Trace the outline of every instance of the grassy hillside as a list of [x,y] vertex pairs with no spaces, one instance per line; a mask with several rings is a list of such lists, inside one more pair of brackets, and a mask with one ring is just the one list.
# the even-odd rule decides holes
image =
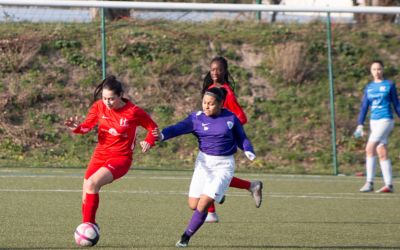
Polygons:
[[[256,148],[258,157],[254,163],[248,163],[242,154],[237,154],[238,170],[284,173],[332,174],[330,116],[325,23],[312,23],[304,25],[275,25],[241,22],[180,23],[164,21],[120,21],[107,25],[108,72],[117,75],[126,85],[126,95],[134,102],[149,112],[162,128],[185,117],[189,112],[200,107],[200,89],[211,58],[220,54],[228,58],[231,72],[236,83],[236,92],[251,121],[244,127]],[[61,124],[66,117],[74,115],[84,116],[90,104],[93,91],[101,77],[101,48],[98,24],[0,24],[0,90],[0,166],[28,166],[85,167],[96,140],[95,132],[82,136],[73,136]],[[365,140],[356,140],[350,137],[355,127],[362,90],[369,79],[368,62],[375,58],[382,58],[386,63],[385,74],[389,79],[398,80],[400,30],[398,26],[384,26],[368,27],[336,24],[333,28],[333,42],[338,156],[341,173],[352,173],[363,170]],[[194,137],[189,135],[161,144],[149,154],[135,153],[134,165],[155,168],[191,168],[197,151]],[[400,171],[398,152],[400,134],[396,125],[390,144],[395,173]]]

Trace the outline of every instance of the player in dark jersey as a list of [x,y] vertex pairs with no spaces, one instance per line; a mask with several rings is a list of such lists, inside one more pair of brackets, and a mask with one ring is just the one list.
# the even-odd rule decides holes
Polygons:
[[[154,135],[150,132],[157,128],[157,126],[147,113],[127,99],[123,98],[123,91],[122,84],[113,76],[109,76],[98,85],[95,91],[94,97],[95,101],[91,107],[85,120],[81,124],[76,117],[71,117],[63,123],[74,132],[72,133],[83,134],[87,133],[97,125],[98,127],[98,142],[88,166],[84,177],[82,197],[82,222],[88,222],[96,224],[95,216],[99,203],[99,191],[101,187],[114,181],[125,175],[128,171],[132,162],[132,156],[136,140],[136,130],[139,125],[149,131],[145,140],[141,141],[142,152],[146,152],[153,146],[156,139]],[[96,99],[101,93],[101,100]]]
[[[212,59],[210,66],[210,70],[206,76],[203,83],[202,94],[207,90],[214,87],[217,87],[225,89],[227,93],[223,106],[237,116],[242,125],[246,124],[248,120],[246,115],[242,108],[238,102],[234,92],[234,81],[229,72],[228,64],[227,60],[223,57],[216,57]],[[245,180],[235,177],[233,177],[229,187],[233,187],[250,191],[255,201],[257,209],[261,206],[262,199],[262,193],[263,183],[260,181],[251,181]],[[214,203],[209,207],[206,222],[218,222],[219,218],[216,212]]]
[[244,151],[246,156],[251,160],[255,159],[255,155],[252,144],[247,137],[239,120],[233,113],[223,108],[223,103],[225,95],[223,90],[219,88],[211,88],[204,92],[202,104],[203,111],[193,112],[187,118],[176,124],[163,129],[159,135],[157,130],[153,134],[163,141],[182,135],[190,133],[197,137],[200,151],[196,160],[195,167],[190,186],[188,198],[189,207],[194,210],[192,217],[184,233],[176,244],[177,247],[187,247],[190,238],[202,225],[205,221],[208,207],[215,201],[220,202],[229,186],[234,173],[235,165],[234,155],[238,147]]

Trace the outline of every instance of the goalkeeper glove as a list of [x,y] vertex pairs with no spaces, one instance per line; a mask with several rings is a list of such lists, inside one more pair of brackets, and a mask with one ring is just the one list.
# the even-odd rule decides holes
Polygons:
[[249,151],[246,151],[244,152],[247,158],[252,161],[256,158],[256,155],[253,153]]
[[354,137],[358,139],[359,138],[364,136],[363,125],[358,125],[353,135],[354,135]]

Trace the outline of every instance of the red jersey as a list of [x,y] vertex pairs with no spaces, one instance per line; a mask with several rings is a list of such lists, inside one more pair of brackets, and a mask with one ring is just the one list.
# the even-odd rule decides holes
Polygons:
[[117,110],[111,110],[106,107],[102,100],[96,101],[91,107],[85,121],[78,126],[73,132],[75,133],[84,134],[88,132],[98,124],[98,143],[94,151],[102,155],[113,156],[127,156],[131,157],[135,146],[136,138],[136,130],[138,126],[144,127],[148,132],[145,141],[153,146],[156,139],[150,132],[158,126],[144,110],[135,105],[127,99],[123,99],[126,104],[121,108]]
[[[230,111],[235,114],[243,126],[247,121],[247,117],[242,108],[239,104],[233,91],[227,83],[225,83],[220,87],[223,88],[227,91],[227,94],[225,98],[224,107]],[[208,89],[212,88],[213,87],[218,87],[217,85],[213,84],[211,85],[210,85]]]

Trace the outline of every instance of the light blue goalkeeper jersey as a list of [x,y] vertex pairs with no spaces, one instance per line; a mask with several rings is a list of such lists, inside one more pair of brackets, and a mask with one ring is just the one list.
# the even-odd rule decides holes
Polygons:
[[364,123],[369,107],[371,111],[370,120],[389,119],[393,119],[392,105],[397,115],[400,117],[400,110],[399,101],[395,84],[391,81],[387,80],[382,80],[384,81],[378,83],[374,82],[370,82],[365,88],[360,111],[358,119],[358,124],[362,125]]

